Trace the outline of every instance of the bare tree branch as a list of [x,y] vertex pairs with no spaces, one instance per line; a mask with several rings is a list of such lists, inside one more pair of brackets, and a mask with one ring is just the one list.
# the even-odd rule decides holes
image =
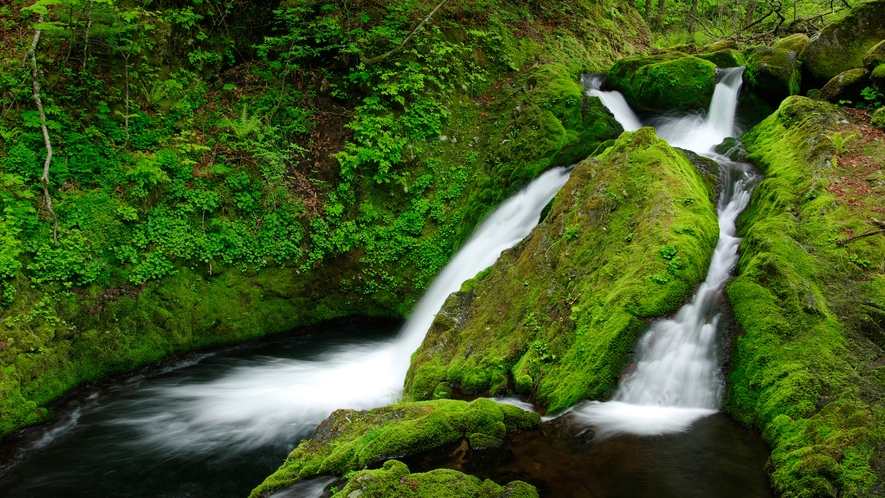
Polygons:
[[[31,44],[29,52],[31,63],[31,69],[33,85],[33,95],[39,114],[41,122],[41,128],[47,152],[43,172],[41,179],[43,186],[44,199],[47,209],[53,218],[53,240],[56,244],[58,240],[58,222],[57,217],[52,207],[52,201],[49,192],[49,169],[53,153],[44,110],[41,99],[38,70],[36,56],[36,49],[40,39],[43,30],[36,30]],[[38,24],[42,23],[44,18],[40,15],[37,21]]]

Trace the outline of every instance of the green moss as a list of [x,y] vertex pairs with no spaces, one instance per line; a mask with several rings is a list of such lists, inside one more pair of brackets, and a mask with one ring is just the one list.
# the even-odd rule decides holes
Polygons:
[[499,485],[488,479],[484,480],[449,469],[439,469],[424,473],[410,474],[408,467],[399,461],[390,460],[384,463],[382,469],[361,471],[354,474],[348,481],[347,485],[333,496],[337,498],[347,498],[353,496],[370,498],[447,498],[455,496],[469,498],[538,498],[538,493],[534,487],[522,481],[514,481],[504,486]]
[[778,40],[773,44],[773,48],[777,49],[781,49],[794,52],[796,55],[800,55],[808,44],[809,42],[809,37],[803,33],[795,33],[793,34]]
[[[584,397],[603,397],[612,389],[638,334],[645,328],[645,320],[677,309],[703,277],[719,231],[713,206],[715,173],[701,173],[683,154],[656,137],[651,127],[625,134],[601,156],[579,163],[558,195],[546,219],[519,245],[503,254],[488,273],[469,293],[456,293],[448,298],[411,363],[404,394],[414,399],[427,399],[438,382],[458,384],[464,391],[498,393],[513,391],[532,396],[553,411],[564,409]],[[659,249],[669,247],[665,258]]]
[[786,96],[799,94],[801,83],[801,65],[795,52],[788,50],[761,46],[747,48],[744,52],[746,60],[746,69],[744,77],[749,89],[775,109]]
[[872,491],[882,484],[883,473],[875,455],[885,439],[883,430],[885,390],[877,376],[876,360],[885,353],[885,315],[881,310],[885,288],[885,239],[867,237],[843,246],[835,243],[849,234],[868,230],[869,217],[884,206],[882,197],[867,193],[847,199],[831,188],[857,173],[851,168],[841,168],[839,158],[878,150],[873,142],[867,146],[842,144],[837,151],[834,137],[855,133],[831,104],[793,96],[783,102],[778,111],[743,137],[749,156],[767,177],[755,189],[752,201],[739,220],[742,241],[738,275],[727,287],[727,293],[744,334],[735,341],[726,408],[746,423],[757,424],[772,447],[772,480],[775,490],[785,496],[880,496]]
[[715,84],[716,72],[716,64],[706,60],[680,53],[669,53],[661,55],[620,59],[607,73],[606,85],[623,93],[627,101],[638,111],[662,113],[677,110],[706,109],[709,105]]
[[870,0],[856,3],[850,13],[824,27],[819,34],[812,39],[802,54],[802,61],[809,72],[819,79],[826,81],[845,71],[863,66],[863,56],[874,46],[885,38],[885,0]]
[[821,90],[819,97],[822,99],[837,103],[841,100],[846,100],[855,101],[860,100],[861,92],[867,85],[869,80],[869,71],[863,68],[856,68],[842,73],[831,79]]
[[746,63],[743,53],[734,49],[725,49],[709,53],[699,54],[697,57],[714,63],[718,68],[727,68],[744,66]]
[[870,125],[880,130],[885,131],[885,106],[875,111],[871,118]]
[[320,424],[312,438],[301,442],[278,470],[251,492],[253,497],[264,496],[274,490],[290,485],[298,480],[326,473],[342,473],[395,457],[422,452],[478,433],[502,440],[507,432],[536,426],[540,421],[539,415],[506,405],[502,405],[481,397],[473,402],[450,400],[398,404],[366,411],[338,410]]

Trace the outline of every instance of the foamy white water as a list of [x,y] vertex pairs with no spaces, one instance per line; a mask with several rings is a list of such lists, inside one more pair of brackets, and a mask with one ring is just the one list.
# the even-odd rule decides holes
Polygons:
[[605,403],[594,402],[574,411],[572,417],[594,426],[600,437],[623,432],[645,435],[684,431],[698,418],[717,412],[723,386],[716,356],[716,334],[720,313],[716,305],[738,259],[737,251],[740,239],[734,236],[736,218],[749,202],[750,193],[756,180],[751,168],[710,152],[711,148],[734,133],[734,121],[742,68],[728,69],[715,89],[708,117],[694,116],[671,117],[658,119],[657,133],[674,145],[689,149],[717,160],[722,168],[722,191],[717,207],[720,235],[705,279],[690,302],[683,306],[673,318],[656,322],[639,341],[636,368],[624,377],[612,401]]
[[154,446],[166,446],[170,451],[206,453],[234,443],[241,447],[259,447],[283,434],[311,430],[334,410],[341,408],[366,409],[385,405],[398,399],[412,354],[420,345],[436,314],[449,294],[459,289],[462,283],[495,262],[503,250],[511,247],[524,238],[538,222],[542,210],[569,177],[569,169],[561,167],[548,171],[498,207],[475,231],[473,235],[442,271],[422,298],[395,340],[342,346],[312,360],[270,358],[231,369],[227,376],[208,382],[190,382],[172,386],[154,387],[156,403],[144,407],[143,413],[115,422],[137,428],[146,442]]
[[581,77],[587,96],[598,97],[606,108],[613,114],[616,120],[621,124],[625,131],[634,131],[639,129],[643,126],[640,120],[626,101],[622,94],[617,91],[610,91],[604,92],[600,90],[601,86],[604,81],[604,76],[597,74],[586,74]]

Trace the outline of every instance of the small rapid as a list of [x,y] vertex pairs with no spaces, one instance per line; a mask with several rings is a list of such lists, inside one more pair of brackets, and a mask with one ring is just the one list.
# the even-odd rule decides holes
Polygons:
[[716,160],[721,169],[720,179],[722,188],[717,207],[720,235],[705,279],[689,302],[680,309],[673,318],[657,321],[638,342],[635,369],[624,377],[612,400],[604,403],[592,402],[572,412],[575,418],[594,427],[598,435],[602,437],[618,433],[653,435],[683,431],[698,419],[716,412],[722,395],[723,381],[716,356],[717,332],[722,311],[719,301],[723,298],[723,291],[737,262],[740,239],[736,237],[736,218],[748,204],[751,192],[758,179],[749,165],[732,161],[710,150],[723,140],[735,135],[734,122],[743,68],[724,69],[715,89],[708,115],[669,116],[653,120],[658,135],[677,147],[688,149]]

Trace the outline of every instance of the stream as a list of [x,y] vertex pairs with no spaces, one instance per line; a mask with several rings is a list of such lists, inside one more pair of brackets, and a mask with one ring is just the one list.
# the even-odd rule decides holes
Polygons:
[[[366,321],[336,324],[310,336],[286,339],[256,347],[194,354],[118,381],[83,390],[56,408],[56,420],[0,447],[0,495],[38,497],[68,496],[197,497],[242,497],[274,471],[299,440],[310,437],[317,424],[337,408],[367,409],[388,404],[398,398],[410,358],[448,295],[528,234],[537,223],[541,211],[568,178],[569,168],[552,168],[493,211],[441,272],[403,327]],[[613,401],[584,403],[563,416],[546,420],[539,430],[510,434],[503,448],[473,452],[460,443],[404,459],[417,472],[446,466],[502,482],[520,478],[537,486],[543,496],[772,496],[763,468],[769,452],[758,435],[717,411],[723,392],[717,336],[723,322],[722,291],[737,260],[736,217],[746,205],[757,178],[751,167],[711,153],[711,148],[736,132],[733,128],[741,77],[740,69],[722,71],[709,113],[649,120],[669,143],[715,159],[723,170],[719,205],[720,237],[707,278],[690,301],[671,318],[656,322],[639,342],[636,369],[624,377]],[[586,77],[588,95],[599,97],[626,129],[633,130],[643,125],[619,94],[600,90],[601,79]],[[321,496],[336,479],[323,477],[285,489],[279,496]]]

